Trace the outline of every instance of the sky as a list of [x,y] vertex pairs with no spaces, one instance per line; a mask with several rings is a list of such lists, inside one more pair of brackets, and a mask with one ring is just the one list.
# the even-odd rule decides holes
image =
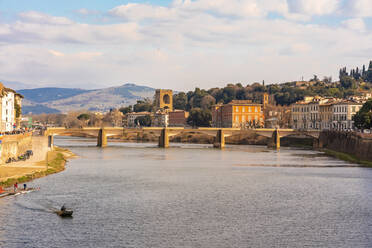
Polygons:
[[53,86],[83,88],[100,88],[132,83],[158,88],[171,88],[177,90],[191,90],[197,87],[203,88],[222,87],[228,83],[241,83],[245,85],[255,82],[278,83],[312,78],[315,74],[320,78],[331,75],[337,81],[339,67],[360,67],[372,60],[372,0],[158,0],[154,1],[128,0],[0,0],[0,80],[15,81],[39,87]]

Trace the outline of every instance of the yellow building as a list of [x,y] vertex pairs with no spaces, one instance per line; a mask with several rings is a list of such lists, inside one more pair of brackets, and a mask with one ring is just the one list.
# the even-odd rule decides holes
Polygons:
[[212,124],[214,127],[233,128],[241,128],[264,127],[264,120],[263,105],[261,104],[253,103],[248,100],[234,100],[227,104],[222,104],[214,105],[212,109]]

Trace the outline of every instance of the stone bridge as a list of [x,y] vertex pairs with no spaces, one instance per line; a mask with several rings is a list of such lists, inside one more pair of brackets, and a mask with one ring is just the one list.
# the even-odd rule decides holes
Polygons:
[[61,127],[56,127],[52,128],[48,128],[44,133],[44,135],[49,137],[49,146],[53,146],[53,137],[58,135],[65,136],[67,135],[72,136],[76,136],[87,135],[97,137],[97,147],[107,147],[107,137],[127,134],[130,133],[137,133],[141,132],[143,133],[150,132],[159,136],[159,147],[164,148],[169,148],[169,138],[183,132],[196,132],[214,136],[215,136],[214,148],[225,148],[225,138],[233,135],[239,132],[254,132],[260,135],[271,138],[271,142],[267,145],[270,147],[280,149],[280,138],[288,136],[305,136],[312,137],[314,141],[314,147],[318,147],[319,137],[320,132],[316,130],[309,130],[303,131],[291,129],[254,129],[244,130],[237,128],[204,128],[186,129],[182,127],[152,127],[134,128],[112,127],[107,127],[103,128],[97,127],[75,128],[68,129]]

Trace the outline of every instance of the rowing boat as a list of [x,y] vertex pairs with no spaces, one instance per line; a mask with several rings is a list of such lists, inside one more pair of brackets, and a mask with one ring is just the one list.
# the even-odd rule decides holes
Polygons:
[[59,210],[55,211],[56,214],[62,217],[72,217],[73,211],[74,210],[66,209],[64,210]]

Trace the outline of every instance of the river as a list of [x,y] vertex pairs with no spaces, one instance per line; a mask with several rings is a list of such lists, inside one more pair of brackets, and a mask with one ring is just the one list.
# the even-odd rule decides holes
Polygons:
[[[156,144],[142,143],[111,143],[105,149],[95,148],[95,140],[67,138],[57,138],[54,143],[69,149],[80,157],[69,161],[65,171],[33,181],[28,185],[42,188],[37,192],[0,199],[0,247],[187,247],[365,247],[372,247],[372,170],[331,158],[314,151],[289,148],[281,148],[279,152],[258,146],[229,146],[223,150],[213,149],[210,145],[174,144],[168,149],[157,148]],[[59,207],[64,203],[75,211],[73,219],[63,219],[49,211],[54,207]]]

